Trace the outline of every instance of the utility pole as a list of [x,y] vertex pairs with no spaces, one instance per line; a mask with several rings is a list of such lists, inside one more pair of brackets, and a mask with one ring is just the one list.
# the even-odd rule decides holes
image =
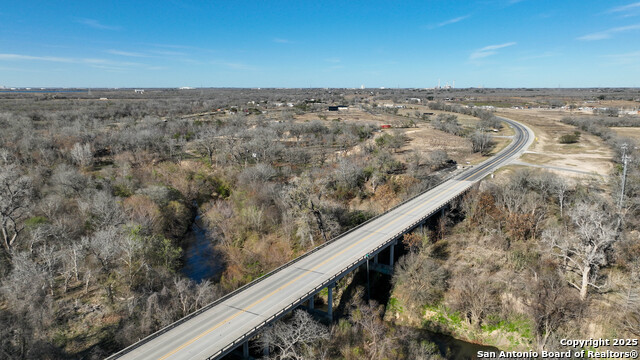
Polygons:
[[626,152],[628,146],[627,142],[622,145],[622,149],[623,155],[622,154],[623,169],[622,180],[620,198],[618,206],[620,212],[622,210],[626,181],[627,167],[629,158]]

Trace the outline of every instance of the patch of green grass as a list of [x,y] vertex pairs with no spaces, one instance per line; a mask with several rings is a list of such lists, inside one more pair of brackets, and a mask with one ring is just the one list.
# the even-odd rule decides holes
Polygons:
[[28,228],[34,228],[42,224],[48,223],[48,219],[45,217],[39,216],[35,216],[25,220],[25,226]]
[[397,298],[391,297],[389,300],[387,308],[394,312],[399,313],[403,313],[404,311],[404,309]]
[[126,186],[127,185],[119,184],[114,184],[112,187],[114,195],[120,197],[125,198],[130,196],[133,195],[133,191]]
[[451,313],[447,312],[447,314],[452,324],[453,324],[456,326],[461,326],[462,324],[463,319],[459,312],[453,312]]
[[437,327],[452,328],[461,327],[463,322],[463,316],[458,312],[451,311],[444,306],[436,306],[426,305],[422,307],[423,311],[423,317],[426,313],[426,311],[431,311],[436,313],[430,320],[426,320],[425,327],[431,327],[428,325],[434,325]]
[[[524,315],[517,315],[508,319],[501,319],[494,315],[490,315],[485,323],[481,327],[484,332],[492,332],[496,330],[502,331],[504,332],[518,334],[522,338],[531,341],[533,340],[532,324]],[[516,340],[514,335],[508,335],[510,342],[515,344]]]

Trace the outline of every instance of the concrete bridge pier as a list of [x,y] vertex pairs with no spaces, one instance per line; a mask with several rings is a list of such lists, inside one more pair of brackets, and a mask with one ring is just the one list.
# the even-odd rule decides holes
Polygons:
[[391,244],[389,248],[390,248],[390,252],[389,263],[390,268],[393,269],[394,261],[394,250],[396,243],[397,245],[397,240],[394,240]]
[[313,310],[314,308],[314,295],[313,296],[312,294],[308,300],[308,309]]
[[330,321],[333,321],[333,288],[335,285],[335,283],[332,283],[327,286],[328,292],[328,299],[327,316]]
[[371,262],[370,264],[368,258],[366,263],[361,266],[366,267],[367,273],[368,274],[369,269],[385,274],[390,275],[392,274],[394,262],[395,252],[395,247],[397,244],[397,240],[395,240],[389,244],[387,248],[389,249],[389,259],[388,264],[382,263],[380,262],[378,257],[379,253],[374,255],[372,264]]
[[248,340],[243,343],[242,348],[243,359],[250,359],[249,352],[249,344]]

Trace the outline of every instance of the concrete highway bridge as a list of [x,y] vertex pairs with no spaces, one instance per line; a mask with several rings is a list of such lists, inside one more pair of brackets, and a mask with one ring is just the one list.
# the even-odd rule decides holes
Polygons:
[[533,132],[524,125],[509,119],[500,118],[515,130],[511,144],[491,158],[478,165],[469,168],[453,178],[407,201],[326,243],[254,281],[113,355],[108,359],[218,359],[241,347],[245,356],[248,357],[248,341],[260,333],[262,329],[299,306],[313,307],[313,297],[327,287],[329,300],[327,316],[332,317],[332,290],[338,280],[371,260],[377,264],[378,254],[389,247],[392,265],[394,247],[404,234],[411,231],[465,192],[477,182],[522,154],[534,140]]

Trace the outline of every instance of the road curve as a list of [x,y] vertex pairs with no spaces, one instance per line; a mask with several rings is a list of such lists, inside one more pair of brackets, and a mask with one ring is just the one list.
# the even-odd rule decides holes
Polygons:
[[521,155],[534,140],[533,132],[527,127],[513,120],[500,118],[515,130],[515,135],[511,144],[491,158],[466,170],[457,176],[418,196],[280,268],[276,271],[221,299],[182,320],[169,326],[112,356],[108,359],[209,359],[221,357],[242,342],[260,331],[261,326],[278,318],[295,306],[300,304],[312,294],[325,287],[364,262],[367,254],[375,254],[400,235],[470,188],[473,184]]

